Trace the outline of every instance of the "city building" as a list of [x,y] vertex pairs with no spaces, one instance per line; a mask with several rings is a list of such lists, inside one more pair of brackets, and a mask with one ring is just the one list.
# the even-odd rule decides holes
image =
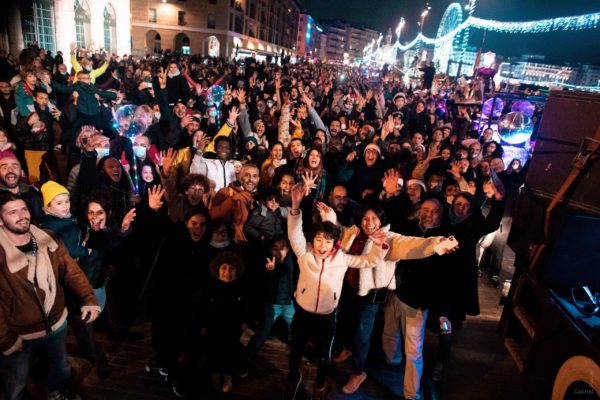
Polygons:
[[[39,47],[50,51],[54,54],[61,50],[65,56],[70,52],[70,42],[76,42],[79,47],[92,48],[122,55],[129,54],[131,50],[130,11],[130,0],[17,0],[15,6],[7,7],[0,19],[0,47],[7,49],[15,56],[19,54],[22,49],[33,42],[37,42]],[[70,60],[66,56],[65,61],[68,65]]]
[[581,86],[594,87],[600,87],[600,66],[596,66],[584,64],[579,66],[577,73],[576,80],[576,84]]
[[260,60],[267,56],[284,56],[291,55],[296,47],[299,16],[299,7],[295,0],[136,0],[132,0],[132,45],[134,54],[153,54],[168,49],[205,55],[228,57],[242,57],[254,54]]
[[326,28],[327,36],[325,56],[326,60],[330,62],[337,63],[342,63],[344,60],[344,55],[346,47],[346,25],[331,25]]
[[304,57],[308,58],[313,57],[318,57],[319,34],[315,20],[308,14],[302,12],[299,16],[298,30],[296,46],[296,55],[299,57]]
[[567,84],[575,84],[577,76],[577,68],[573,67],[548,64],[528,61],[518,61],[516,62],[505,62],[500,65],[499,70],[499,74],[502,78],[511,79],[526,83],[537,84],[545,86]]
[[378,39],[379,35],[377,32],[371,29],[363,27],[359,27],[347,26],[346,31],[346,51],[351,61],[362,60],[364,48],[374,40]]

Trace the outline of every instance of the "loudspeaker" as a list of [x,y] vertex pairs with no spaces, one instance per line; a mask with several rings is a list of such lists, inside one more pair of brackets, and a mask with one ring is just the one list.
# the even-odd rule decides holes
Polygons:
[[[582,141],[587,137],[593,137],[595,132],[600,125],[600,94],[594,94],[583,92],[573,92],[551,91],[543,113],[538,136],[525,181],[527,188],[535,195],[545,199],[550,199],[555,195],[571,170],[574,157],[578,154]],[[600,215],[600,155],[596,154],[590,159],[586,168],[564,196],[569,208],[595,214]]]

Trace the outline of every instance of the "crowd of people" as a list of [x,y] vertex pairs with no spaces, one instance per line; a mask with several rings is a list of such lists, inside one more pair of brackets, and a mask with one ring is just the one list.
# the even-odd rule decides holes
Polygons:
[[[382,346],[388,365],[404,364],[404,398],[418,399],[423,368],[423,346],[426,327],[440,336],[432,378],[439,381],[450,354],[452,338],[467,316],[479,314],[477,282],[483,268],[493,283],[499,270],[498,257],[477,257],[482,238],[497,230],[525,171],[518,158],[505,167],[502,148],[491,129],[471,130],[472,110],[462,110],[455,102],[456,91],[435,95],[428,89],[406,87],[395,73],[385,70],[375,79],[361,69],[309,62],[277,63],[252,59],[230,60],[166,52],[159,57],[117,57],[70,46],[67,67],[62,52],[54,56],[32,43],[16,59],[0,50],[0,367],[4,399],[22,398],[33,362],[45,353],[48,399],[79,399],[69,388],[70,368],[66,360],[65,338],[69,324],[78,342],[80,356],[89,360],[102,380],[111,376],[110,358],[94,338],[94,320],[105,313],[110,341],[135,341],[144,334],[130,329],[139,318],[149,319],[155,357],[147,362],[146,371],[163,375],[180,398],[202,390],[204,380],[217,391],[231,392],[234,376],[246,376],[279,316],[285,321],[282,337],[291,347],[285,398],[294,399],[303,383],[300,363],[309,340],[316,345],[318,371],[313,399],[325,399],[330,362],[352,362],[353,372],[341,391],[355,393],[367,377],[369,346],[378,315],[383,318]],[[253,334],[246,347],[239,343],[245,329]]]

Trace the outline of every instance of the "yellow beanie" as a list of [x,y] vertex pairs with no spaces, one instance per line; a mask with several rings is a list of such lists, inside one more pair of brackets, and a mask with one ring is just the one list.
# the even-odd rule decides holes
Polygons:
[[48,181],[41,186],[40,190],[42,194],[43,198],[43,205],[46,206],[57,196],[60,194],[69,194],[68,189],[54,181]]

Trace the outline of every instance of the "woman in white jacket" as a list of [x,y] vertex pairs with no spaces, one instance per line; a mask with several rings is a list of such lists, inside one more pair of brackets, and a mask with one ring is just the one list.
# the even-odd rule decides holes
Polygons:
[[312,230],[312,243],[307,243],[302,228],[302,214],[300,210],[300,203],[311,187],[305,177],[305,183],[298,183],[292,189],[292,207],[288,217],[288,233],[291,246],[298,260],[300,274],[295,294],[297,305],[291,328],[292,341],[289,364],[288,386],[286,392],[286,399],[294,399],[302,382],[302,376],[299,370],[302,356],[306,345],[311,336],[315,334],[318,359],[317,379],[313,399],[325,399],[326,378],[330,361],[332,344],[335,331],[337,307],[345,273],[348,268],[371,268],[380,263],[385,255],[385,233],[375,230],[370,237],[373,243],[368,254],[357,256],[350,256],[336,246],[340,236],[340,229],[331,222],[316,223]]
[[[344,329],[350,336],[346,342],[351,349],[343,349],[338,359],[342,360],[352,356],[354,373],[342,390],[346,394],[354,393],[360,386],[367,376],[365,369],[370,346],[370,339],[380,300],[375,298],[375,293],[379,290],[378,296],[384,293],[383,300],[387,290],[394,290],[396,286],[395,275],[396,263],[401,260],[420,259],[428,257],[434,254],[436,245],[446,238],[440,236],[427,238],[404,236],[390,231],[386,221],[385,212],[379,204],[374,203],[362,206],[357,215],[357,225],[342,229],[341,249],[348,254],[354,255],[367,254],[373,245],[370,236],[373,232],[379,231],[384,232],[386,237],[385,242],[390,247],[385,257],[374,269],[348,270],[344,281],[342,305],[341,311],[346,322]],[[326,205],[319,203],[318,208],[326,220],[336,223],[336,214]]]

